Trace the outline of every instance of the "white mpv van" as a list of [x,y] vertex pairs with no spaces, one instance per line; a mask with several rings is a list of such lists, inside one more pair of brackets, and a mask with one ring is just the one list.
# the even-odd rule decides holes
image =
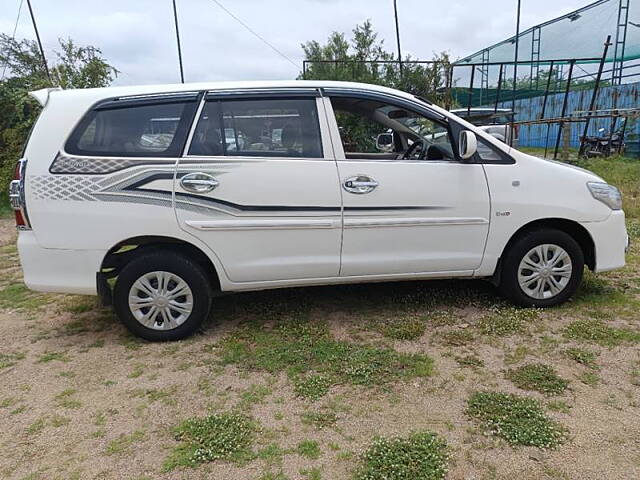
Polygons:
[[628,243],[620,192],[589,171],[527,155],[512,149],[489,134],[425,100],[393,89],[356,83],[287,81],[279,82],[172,85],[33,92],[43,107],[18,166],[10,193],[19,229],[18,245],[26,286],[37,291],[100,295],[132,332],[149,340],[180,339],[194,332],[208,315],[216,292],[355,282],[461,277],[491,279],[503,294],[519,305],[545,307],[565,302],[579,287],[585,263],[595,273],[623,267]]

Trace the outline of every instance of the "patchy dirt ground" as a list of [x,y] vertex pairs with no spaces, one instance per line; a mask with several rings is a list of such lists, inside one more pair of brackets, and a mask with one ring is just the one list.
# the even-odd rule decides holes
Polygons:
[[[213,317],[202,333],[187,341],[165,344],[144,343],[130,336],[107,309],[98,308],[92,298],[35,294],[26,290],[20,282],[12,221],[2,220],[0,319],[3,335],[0,351],[0,477],[8,479],[277,479],[292,478],[349,479],[359,462],[359,456],[375,436],[404,435],[421,428],[440,434],[452,450],[449,479],[640,479],[640,347],[634,335],[610,342],[605,337],[582,341],[567,338],[565,326],[579,319],[597,319],[631,333],[639,331],[640,284],[637,239],[626,270],[598,277],[589,276],[577,299],[566,307],[524,316],[525,324],[505,333],[485,328],[486,318],[509,318],[515,314],[496,297],[491,287],[481,282],[434,282],[299,289],[226,296],[217,300]],[[315,402],[295,395],[292,377],[285,370],[275,371],[224,361],[225,343],[248,322],[260,329],[293,312],[309,324],[325,324],[332,338],[341,341],[427,355],[435,362],[432,375],[363,386],[343,382],[334,385]],[[478,390],[512,392],[539,399],[551,416],[568,430],[568,440],[554,451],[511,445],[482,431],[465,413],[468,396]],[[232,410],[242,411],[261,424],[253,448],[264,453],[244,462],[218,461],[164,472],[163,463],[178,443],[172,429],[184,419]],[[506,370],[535,361],[551,365],[570,386],[564,393],[552,396],[519,389],[505,377]],[[571,346],[595,353],[594,365],[582,365],[566,355]],[[316,441],[321,453],[313,458],[295,451],[302,440]],[[414,327],[409,333],[401,328],[407,322]],[[385,325],[400,325],[396,331],[385,329]],[[309,412],[321,412],[326,416],[310,417]],[[281,453],[268,453],[274,444]],[[416,337],[399,341],[390,337]],[[522,321],[516,312],[512,322]]]
[[[131,337],[108,309],[100,308],[92,297],[46,295],[28,291],[22,282],[12,220],[0,220],[0,478],[20,480],[148,479],[303,480],[351,479],[365,461],[362,456],[377,436],[406,438],[414,431],[434,432],[448,444],[449,468],[446,478],[459,480],[502,479],[638,479],[640,470],[640,163],[615,160],[598,160],[587,165],[623,189],[632,245],[626,269],[597,276],[587,273],[582,288],[570,303],[552,310],[540,311],[510,308],[485,282],[422,282],[281,290],[224,296],[216,300],[212,317],[201,333],[183,342],[152,344]],[[243,456],[188,465],[177,453],[188,453],[175,430],[184,420],[230,415],[241,414],[253,425]],[[507,392],[535,401],[544,418],[531,422],[531,409],[513,411],[514,435],[495,435],[470,415],[475,392]],[[550,439],[549,424],[565,438],[557,448],[547,449],[512,444],[524,443],[543,444]],[[238,434],[224,429],[223,449],[238,439]],[[405,463],[407,457],[388,455],[386,466]],[[483,404],[492,421],[500,418]]]

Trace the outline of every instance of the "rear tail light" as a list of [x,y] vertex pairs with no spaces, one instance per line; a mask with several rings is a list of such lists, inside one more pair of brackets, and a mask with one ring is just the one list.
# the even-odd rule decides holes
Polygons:
[[12,209],[14,209],[16,225],[18,229],[24,230],[28,230],[31,228],[26,210],[24,187],[26,163],[26,159],[20,159],[17,163],[14,174],[14,179],[11,181],[9,189],[9,197]]

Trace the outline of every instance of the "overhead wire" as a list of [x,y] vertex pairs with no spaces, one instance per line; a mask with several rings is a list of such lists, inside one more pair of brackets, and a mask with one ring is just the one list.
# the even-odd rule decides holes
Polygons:
[[294,62],[291,58],[286,55],[254,30],[248,25],[230,11],[218,0],[210,0],[213,2],[235,20],[239,23],[247,30],[252,34],[259,39],[268,46],[280,56],[286,60],[298,69],[302,68],[298,63]]
[[[14,41],[17,30],[21,13],[22,6],[24,2],[24,0],[19,0],[19,5],[18,12],[16,18],[12,35],[12,41],[13,39]],[[8,62],[5,62],[5,64],[3,68],[2,75],[0,78],[0,81],[4,80],[8,64]]]

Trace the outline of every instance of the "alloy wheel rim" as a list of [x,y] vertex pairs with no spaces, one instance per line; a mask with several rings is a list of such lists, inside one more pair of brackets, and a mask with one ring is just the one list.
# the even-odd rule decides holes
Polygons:
[[562,247],[552,244],[542,244],[531,249],[522,259],[518,268],[518,281],[521,289],[529,297],[540,300],[552,298],[561,293],[567,287],[572,275],[572,264],[570,256]]
[[193,307],[193,294],[188,284],[180,277],[174,273],[163,271],[153,271],[143,275],[134,282],[129,293],[129,307],[132,314],[137,321],[148,328],[156,330],[172,330],[183,324],[191,314]]

